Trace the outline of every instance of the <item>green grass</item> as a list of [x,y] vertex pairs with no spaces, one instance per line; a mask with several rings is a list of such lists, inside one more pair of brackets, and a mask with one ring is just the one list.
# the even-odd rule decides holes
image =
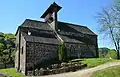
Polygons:
[[[75,59],[71,61],[76,62],[80,62],[84,63],[88,65],[88,67],[93,67],[103,64],[107,62],[113,61],[117,61],[115,60],[111,59],[113,60],[106,58],[90,58],[88,59]],[[17,77],[23,77],[25,76],[20,73],[16,72],[16,69],[14,68],[9,68],[7,69],[0,69],[0,72],[4,73],[10,76]]]
[[120,77],[120,66],[112,66],[114,67],[110,67],[99,71],[94,72],[92,76],[93,77]]
[[[75,59],[71,61],[80,61],[83,63],[87,64],[89,68],[93,67],[106,63],[106,62],[115,61],[114,59],[104,58],[91,58],[87,59]],[[82,60],[83,61],[81,61],[81,60]]]
[[0,69],[0,72],[8,75],[14,77],[26,77],[20,73],[16,72],[16,69],[14,68],[8,68],[6,69]]

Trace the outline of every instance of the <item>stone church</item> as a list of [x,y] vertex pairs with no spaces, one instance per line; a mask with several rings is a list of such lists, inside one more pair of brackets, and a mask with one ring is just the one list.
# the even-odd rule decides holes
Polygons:
[[19,26],[16,32],[16,50],[17,48],[15,64],[16,69],[24,74],[26,74],[27,71],[31,69],[35,69],[35,66],[40,66],[40,65],[48,63],[54,60],[58,60],[58,53],[59,45],[62,43],[64,43],[66,49],[67,55],[67,57],[72,58],[87,58],[98,57],[98,50],[97,39],[97,35],[88,28],[88,27],[70,23],[58,21],[57,14],[58,12],[62,7],[58,5],[54,2],[54,3],[50,5],[46,11],[45,11],[41,17],[42,18],[44,19],[44,22],[35,20],[27,19]]

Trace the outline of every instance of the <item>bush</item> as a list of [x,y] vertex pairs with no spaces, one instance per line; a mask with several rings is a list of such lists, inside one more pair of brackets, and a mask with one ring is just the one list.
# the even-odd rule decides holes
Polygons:
[[99,53],[99,58],[105,58],[105,55],[100,52]]
[[59,60],[62,62],[66,62],[67,60],[67,54],[65,46],[65,44],[63,43],[59,45],[58,56],[59,56]]
[[105,57],[108,58],[117,59],[117,52],[114,50],[109,50],[109,51]]
[[115,49],[102,48],[99,48],[99,58],[104,58],[117,59],[117,53]]

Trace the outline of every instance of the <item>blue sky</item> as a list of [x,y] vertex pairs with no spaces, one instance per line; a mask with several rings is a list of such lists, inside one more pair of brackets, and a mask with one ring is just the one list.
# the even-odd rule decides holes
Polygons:
[[107,44],[111,43],[105,39],[103,40],[98,33],[99,25],[96,21],[95,17],[96,15],[96,13],[101,12],[102,8],[105,7],[109,6],[112,2],[112,0],[18,0],[1,0],[0,5],[0,32],[11,33],[15,33],[17,29],[17,27],[21,24],[22,24],[25,19],[31,19],[43,21],[40,17],[46,9],[47,9],[49,5],[55,1],[55,2],[61,6],[62,6],[62,9],[59,11],[58,16],[58,20],[60,21],[69,22],[71,23],[83,25],[88,27],[93,31],[98,34],[98,41],[99,47],[107,47],[112,48],[114,47]]

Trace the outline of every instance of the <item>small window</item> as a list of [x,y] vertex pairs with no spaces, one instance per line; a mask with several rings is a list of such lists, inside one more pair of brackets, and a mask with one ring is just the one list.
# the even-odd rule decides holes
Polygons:
[[46,22],[51,23],[53,22],[53,17],[49,17],[50,18],[46,20],[48,21]]
[[20,48],[19,47],[19,44],[16,44],[16,49]]
[[23,48],[22,46],[21,53],[22,55],[23,53]]

